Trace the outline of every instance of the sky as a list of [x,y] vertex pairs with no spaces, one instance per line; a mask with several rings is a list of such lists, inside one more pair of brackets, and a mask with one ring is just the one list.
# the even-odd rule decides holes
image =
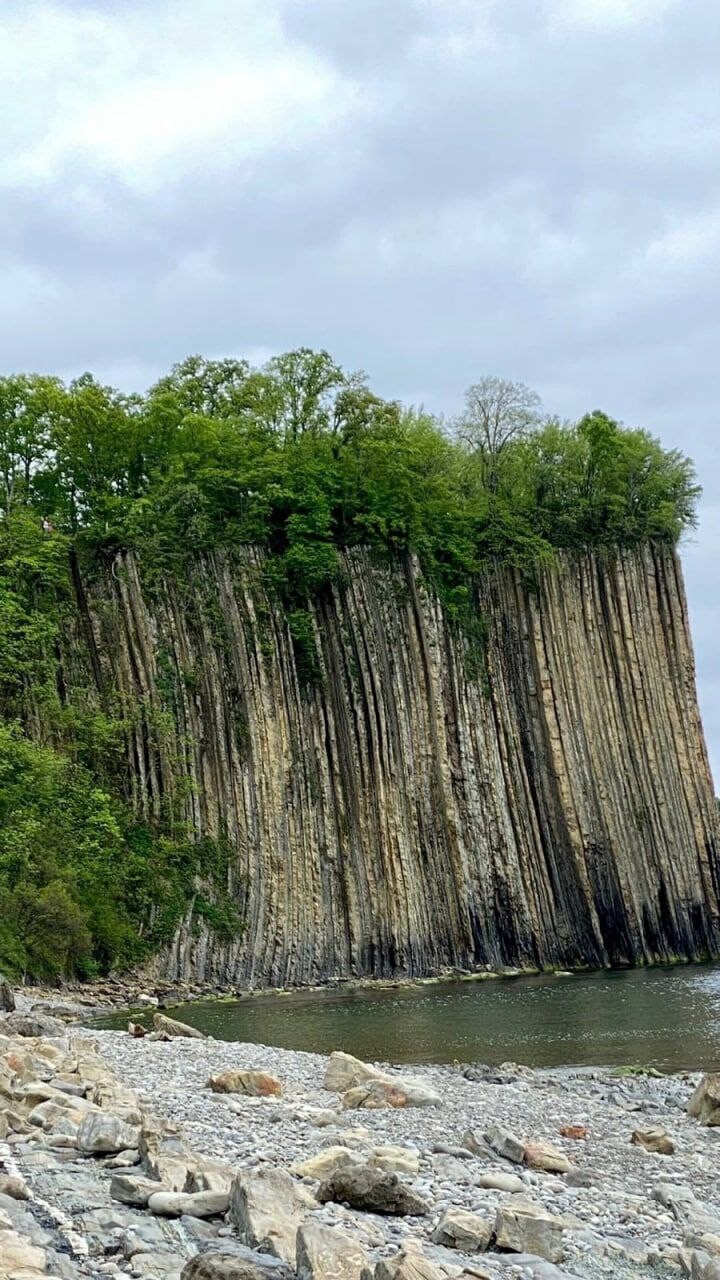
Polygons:
[[152,0],[2,0],[0,7],[0,301],[1,371],[30,370],[73,376],[87,369],[125,389],[142,389],[185,354],[266,356],[300,345],[326,347],[347,368],[365,370],[378,393],[452,415],[468,384],[487,372],[522,380],[539,392],[547,410],[572,419],[596,407],[691,454],[704,487],[700,525],[683,545],[703,714],[716,776],[720,782],[720,453],[717,405],[720,260],[720,6],[716,0]]

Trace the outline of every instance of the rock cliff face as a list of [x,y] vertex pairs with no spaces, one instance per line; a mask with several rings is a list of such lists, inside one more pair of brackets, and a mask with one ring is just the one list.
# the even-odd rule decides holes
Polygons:
[[245,920],[243,935],[229,944],[186,922],[159,964],[166,975],[231,983],[300,984],[334,976],[426,975],[448,966],[573,966],[699,957],[720,952],[720,872],[715,805],[695,692],[693,659],[680,566],[673,554],[648,549],[609,558],[562,558],[529,590],[510,568],[490,573],[478,586],[478,607],[488,626],[480,677],[412,562],[391,570],[356,552],[346,557],[346,584],[318,603],[313,614],[324,679],[309,691],[298,679],[288,628],[263,591],[259,554],[203,559],[184,584],[162,583],[147,594],[134,559],[120,556],[105,577],[83,585],[78,576],[78,632],[67,652],[65,680],[73,681],[81,665],[100,691],[112,688],[139,711],[128,747],[134,802],[147,815],[179,807],[199,833],[227,836],[236,851],[229,886]]

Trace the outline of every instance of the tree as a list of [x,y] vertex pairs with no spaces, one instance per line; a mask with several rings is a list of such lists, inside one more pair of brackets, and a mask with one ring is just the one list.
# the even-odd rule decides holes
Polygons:
[[496,460],[511,442],[524,436],[542,421],[542,407],[540,397],[524,384],[486,375],[467,389],[465,396],[465,410],[455,422],[456,435],[491,462]]
[[29,504],[31,500],[31,484],[38,465],[47,459],[52,423],[58,411],[63,393],[62,385],[56,378],[33,375],[12,375],[0,379],[0,509],[6,516],[16,506]]

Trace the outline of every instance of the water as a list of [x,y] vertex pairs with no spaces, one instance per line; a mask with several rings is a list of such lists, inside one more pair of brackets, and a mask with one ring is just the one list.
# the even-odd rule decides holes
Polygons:
[[[534,1066],[589,1065],[652,1065],[664,1070],[720,1070],[720,965],[671,967],[586,974],[569,977],[549,976],[397,987],[378,987],[255,995],[237,1000],[194,1002],[170,1010],[171,1014],[221,1040],[253,1042],[325,1054],[339,1048],[365,1059],[404,1063],[481,1061],[496,1064],[511,1060]],[[119,1027],[127,1024],[127,1015],[114,1014],[99,1025]]]

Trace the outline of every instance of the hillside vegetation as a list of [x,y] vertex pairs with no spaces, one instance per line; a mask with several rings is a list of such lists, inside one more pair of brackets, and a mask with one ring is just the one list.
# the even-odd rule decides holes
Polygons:
[[[121,394],[85,375],[68,386],[51,377],[21,375],[0,379],[0,967],[35,977],[83,976],[134,963],[168,938],[192,897],[216,929],[231,932],[239,926],[221,888],[231,851],[210,840],[195,841],[170,812],[153,828],[139,822],[128,804],[124,740],[133,709],[112,701],[76,704],[58,680],[58,646],[76,606],[73,582],[112,562],[119,549],[135,550],[147,589],[170,575],[182,580],[187,561],[213,548],[252,544],[264,547],[267,585],[285,613],[302,679],[309,687],[320,678],[307,603],[339,580],[340,550],[360,544],[389,559],[415,554],[450,619],[468,637],[468,653],[482,653],[482,620],[475,605],[474,580],[488,563],[505,562],[529,577],[559,549],[607,551],[651,542],[673,545],[693,519],[698,492],[691,463],[644,431],[626,429],[599,411],[570,424],[545,417],[535,397],[522,386],[485,378],[468,391],[465,412],[451,425],[373,395],[361,375],[346,375],[326,353],[301,350],[275,358],[258,370],[241,361],[186,360],[143,396]],[[217,886],[211,903],[196,902],[199,881]]]

